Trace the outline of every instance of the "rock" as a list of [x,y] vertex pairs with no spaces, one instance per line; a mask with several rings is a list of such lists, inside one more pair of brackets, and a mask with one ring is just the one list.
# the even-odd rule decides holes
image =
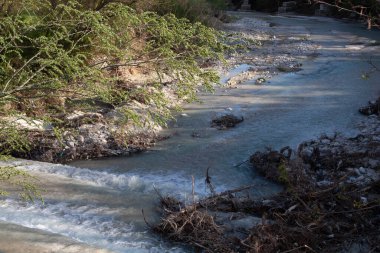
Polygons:
[[278,71],[286,73],[297,72],[302,70],[303,69],[299,66],[302,66],[299,64],[295,64],[297,65],[281,65],[277,66]]
[[373,102],[374,101],[369,101],[367,106],[361,107],[359,110],[359,112],[367,116],[376,114],[379,115],[380,109],[380,98],[377,99],[377,100]]
[[238,124],[244,121],[244,119],[243,117],[239,118],[237,116],[230,114],[229,114],[213,119],[211,123],[211,127],[214,127],[219,129],[220,130],[234,127]]
[[361,174],[365,174],[366,173],[366,169],[362,167],[360,167],[359,170]]
[[84,136],[80,135],[77,137],[78,142],[80,143],[84,143],[85,139]]
[[260,77],[256,79],[255,84],[260,85],[265,83],[266,81],[266,79],[262,77]]
[[197,132],[192,132],[191,137],[196,138],[200,138],[201,136],[201,134]]
[[39,120],[32,119],[28,117],[20,115],[20,116],[1,117],[2,120],[19,129],[27,130],[32,131],[40,131],[51,130],[53,126],[49,123]]
[[71,141],[67,143],[69,147],[74,148],[76,146],[75,143],[76,142]]

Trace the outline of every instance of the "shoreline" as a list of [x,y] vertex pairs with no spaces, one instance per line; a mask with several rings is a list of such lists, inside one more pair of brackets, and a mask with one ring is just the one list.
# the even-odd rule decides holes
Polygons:
[[[243,187],[217,194],[213,194],[192,204],[185,205],[180,201],[169,196],[159,196],[162,216],[162,222],[150,229],[170,240],[185,243],[206,252],[298,252],[358,252],[379,250],[380,240],[378,223],[380,219],[380,115],[372,115],[365,119],[359,134],[353,137],[338,135],[328,136],[324,135],[317,139],[300,143],[297,151],[293,151],[287,146],[279,151],[269,149],[263,152],[256,152],[250,158],[251,166],[265,178],[283,185],[285,190],[273,196],[260,199],[252,199],[245,191],[256,186]],[[213,187],[210,181],[208,187]]]

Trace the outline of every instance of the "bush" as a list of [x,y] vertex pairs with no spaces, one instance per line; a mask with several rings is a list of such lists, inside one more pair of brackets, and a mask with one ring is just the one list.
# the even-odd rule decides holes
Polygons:
[[[11,11],[3,11],[0,17],[0,109],[0,115],[21,114],[34,118],[52,122],[59,126],[59,121],[55,115],[75,110],[91,110],[93,101],[110,105],[124,116],[123,124],[136,123],[145,124],[164,124],[171,115],[173,104],[164,93],[169,89],[180,100],[193,101],[199,89],[212,90],[212,84],[218,82],[219,78],[214,71],[200,68],[204,61],[222,59],[224,50],[228,47],[223,43],[222,34],[197,22],[193,23],[185,19],[180,19],[171,14],[161,16],[153,12],[139,13],[127,6],[119,3],[110,3],[99,11],[93,11],[75,1],[68,1],[64,4],[57,4],[54,9],[49,1],[38,1],[24,0],[20,6],[7,8]],[[131,66],[143,68],[148,71],[157,73],[158,79],[141,85],[127,84],[118,74],[118,69]],[[131,106],[137,103],[143,106],[137,109]],[[82,101],[73,104],[72,101]]]

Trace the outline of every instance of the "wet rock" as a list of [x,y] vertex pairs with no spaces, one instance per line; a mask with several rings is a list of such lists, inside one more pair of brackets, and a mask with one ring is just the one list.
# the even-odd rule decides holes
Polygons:
[[284,64],[277,66],[278,71],[288,73],[301,71],[302,70],[301,66],[303,65],[299,63],[298,63],[293,65],[293,64],[286,65]]
[[197,132],[192,132],[191,137],[196,138],[200,138],[201,136],[201,134]]
[[213,119],[211,123],[211,127],[214,127],[220,130],[221,130],[234,127],[238,124],[244,121],[244,118],[242,117],[238,117],[234,115],[230,114],[229,114]]
[[363,114],[368,116],[371,115],[375,115],[373,114],[379,115],[380,111],[380,98],[379,98],[375,101],[369,101],[367,106],[361,107],[359,110],[359,112]]
[[255,82],[256,85],[261,85],[265,83],[266,81],[266,79],[262,77],[260,77],[256,79]]

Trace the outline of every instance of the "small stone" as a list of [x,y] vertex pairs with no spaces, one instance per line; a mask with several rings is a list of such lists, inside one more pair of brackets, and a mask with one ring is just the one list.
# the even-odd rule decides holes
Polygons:
[[356,174],[356,175],[360,176],[361,174],[360,170],[357,168],[354,169],[354,170]]
[[360,166],[359,171],[361,174],[366,174],[366,169],[362,167],[361,168]]
[[80,143],[84,143],[85,139],[84,136],[80,135],[77,137],[77,138]]
[[76,147],[75,146],[75,142],[71,141],[67,143],[68,146],[72,148]]

